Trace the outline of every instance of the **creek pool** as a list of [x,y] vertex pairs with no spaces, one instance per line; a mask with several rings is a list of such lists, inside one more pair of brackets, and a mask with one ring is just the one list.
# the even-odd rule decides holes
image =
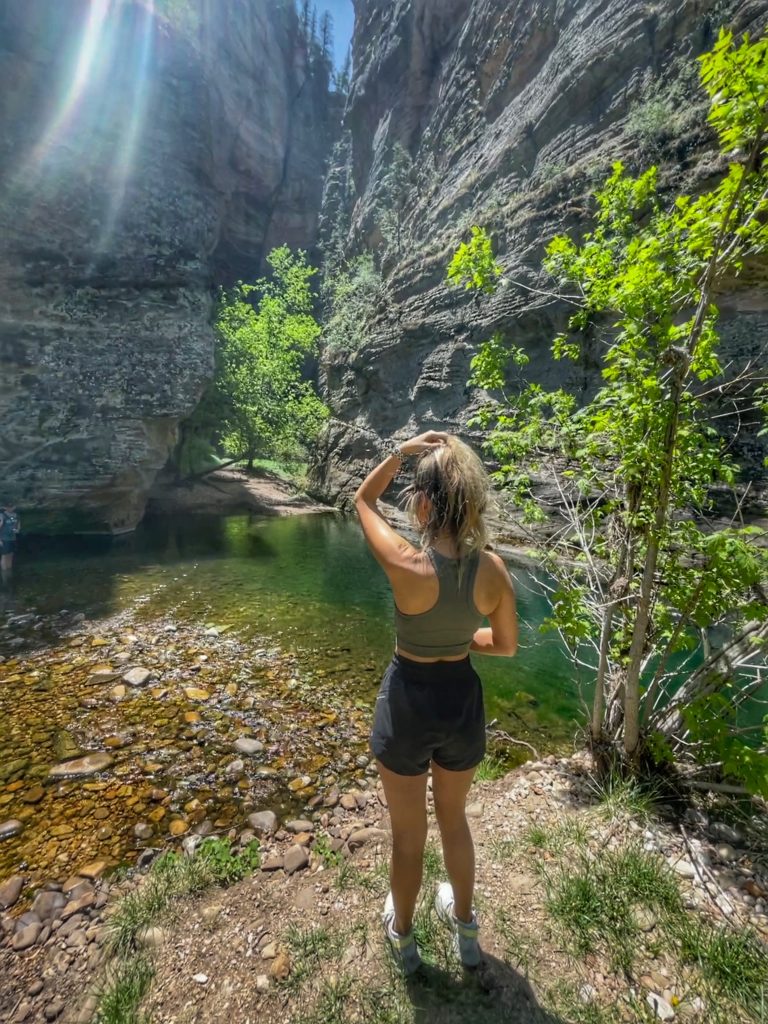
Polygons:
[[[18,559],[13,602],[19,612],[31,605],[48,614],[66,608],[95,619],[138,605],[140,618],[149,620],[169,613],[179,620],[227,623],[244,641],[267,637],[316,668],[346,673],[348,696],[368,700],[375,690],[370,667],[383,672],[394,646],[392,603],[385,576],[369,552],[356,522],[339,515],[312,515],[268,518],[252,516],[192,516],[146,520],[132,535],[114,540],[99,538],[31,539]],[[520,650],[514,660],[472,655],[484,683],[488,718],[498,718],[502,726],[514,732],[520,709],[525,709],[528,728],[545,736],[570,736],[583,717],[574,669],[556,637],[538,630],[550,607],[531,568],[509,564],[516,590],[520,625]]]
[[[267,806],[293,814],[334,785],[370,785],[373,769],[366,761],[368,723],[378,683],[393,648],[392,601],[384,575],[368,551],[356,522],[330,513],[277,518],[246,516],[156,518],[125,538],[27,538],[18,554],[13,587],[2,592],[4,621],[32,618],[43,642],[32,649],[15,647],[7,628],[0,672],[0,821],[17,819],[23,831],[0,842],[0,876],[27,869],[34,879],[61,878],[92,858],[132,861],[140,849],[205,826],[219,831],[244,827],[248,811]],[[472,656],[484,683],[487,717],[543,754],[568,744],[583,716],[574,670],[555,636],[538,633],[549,606],[533,572],[513,565],[521,626],[520,651],[514,659]],[[108,769],[79,778],[57,778],[56,766],[87,753],[108,759]],[[237,761],[236,742],[247,735],[264,746],[256,758]],[[152,676],[146,686],[124,686],[120,675],[138,663]],[[46,615],[69,624],[61,636],[46,638]],[[530,756],[528,748],[508,747],[505,761],[516,764]]]

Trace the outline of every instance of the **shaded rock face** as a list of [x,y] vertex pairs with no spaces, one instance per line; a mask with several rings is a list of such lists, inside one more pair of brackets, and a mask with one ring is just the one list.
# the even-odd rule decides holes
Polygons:
[[[346,144],[336,150],[344,160],[331,171],[325,201],[328,212],[344,216],[346,255],[381,244],[379,210],[394,146],[403,145],[413,162],[400,251],[385,248],[381,267],[389,286],[389,302],[369,315],[366,344],[354,352],[326,351],[322,367],[325,390],[333,415],[312,480],[320,495],[345,503],[377,454],[380,438],[429,428],[450,430],[473,437],[467,424],[482,397],[467,387],[471,359],[479,344],[497,329],[531,354],[526,378],[550,387],[563,385],[586,397],[599,379],[598,351],[586,349],[581,365],[551,361],[550,341],[564,326],[568,310],[544,292],[552,286],[540,268],[545,244],[558,232],[584,230],[589,222],[589,196],[619,158],[634,172],[658,162],[664,186],[694,190],[720,172],[695,75],[695,56],[711,47],[721,23],[755,34],[766,25],[766,8],[756,0],[685,0],[672,4],[649,4],[642,0],[467,0],[356,0],[353,85],[345,117]],[[768,298],[765,267],[754,269],[720,297],[725,351],[743,358],[759,354],[768,341]],[[493,300],[480,302],[445,285],[446,264],[473,222],[488,227],[505,274]],[[760,465],[766,448],[752,433],[739,453],[750,467]],[[355,196],[343,211],[339,200],[351,180]]]
[[257,277],[266,252],[276,244],[313,247],[322,186],[321,170],[334,138],[334,113],[326,82],[309,81],[293,5],[277,0],[242,0],[220,18],[210,5],[156,3],[124,3],[102,4],[0,0],[0,167],[0,361],[0,500],[20,506],[25,529],[119,531],[132,528],[142,515],[146,493],[174,443],[178,421],[192,411],[212,371],[214,343],[211,319],[216,284]]

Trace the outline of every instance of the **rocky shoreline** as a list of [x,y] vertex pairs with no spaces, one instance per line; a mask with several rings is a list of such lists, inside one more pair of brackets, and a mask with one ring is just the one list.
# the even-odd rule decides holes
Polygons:
[[[157,975],[149,1002],[153,1021],[162,1024],[194,1019],[186,1015],[194,1004],[199,1021],[245,1020],[250,1011],[268,1012],[271,1020],[291,1021],[282,986],[295,967],[285,936],[289,922],[325,922],[350,915],[377,916],[379,898],[330,883],[343,862],[359,877],[372,870],[380,881],[389,837],[386,802],[381,788],[368,776],[356,788],[336,785],[313,794],[303,805],[303,817],[282,819],[269,810],[252,812],[245,825],[222,833],[239,849],[259,838],[262,862],[255,875],[234,887],[187,903],[173,918],[145,931],[141,941],[157,960]],[[110,913],[120,898],[140,887],[157,850],[146,850],[126,877],[105,878],[106,863],[83,866],[68,880],[40,887],[29,910],[18,913],[25,878],[17,874],[0,886],[2,939],[0,955],[4,984],[0,1010],[10,1022],[65,1020],[87,1024],[95,1013],[100,973],[104,971]],[[760,865],[748,832],[718,819],[716,804],[708,810],[690,807],[680,822],[660,815],[642,824],[630,815],[617,814],[599,833],[600,849],[608,853],[628,840],[664,860],[679,881],[686,909],[737,930],[750,927],[768,941],[768,870]],[[499,780],[476,784],[468,811],[479,848],[478,904],[485,912],[484,948],[496,954],[500,940],[491,921],[491,907],[528,900],[531,884],[522,847],[516,861],[498,867],[499,852],[523,835],[581,817],[588,821],[597,800],[591,761],[585,753],[568,758],[549,757],[526,765]],[[696,1014],[705,1002],[661,961],[636,978],[636,988],[661,1019],[706,1020]],[[587,958],[582,1000],[614,998],[620,1003],[627,980],[604,970],[595,958]],[[194,832],[181,841],[186,855],[192,856],[203,836]],[[644,919],[643,928],[650,935],[659,924],[651,914]],[[375,937],[360,966],[375,956]],[[535,855],[552,860],[545,849]]]

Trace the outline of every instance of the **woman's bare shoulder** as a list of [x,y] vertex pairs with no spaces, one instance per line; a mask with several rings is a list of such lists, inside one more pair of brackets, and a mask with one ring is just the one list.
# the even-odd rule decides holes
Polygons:
[[480,552],[480,561],[479,566],[480,570],[489,580],[493,580],[497,584],[503,586],[509,586],[511,581],[509,571],[506,564],[501,556],[495,552],[486,549]]

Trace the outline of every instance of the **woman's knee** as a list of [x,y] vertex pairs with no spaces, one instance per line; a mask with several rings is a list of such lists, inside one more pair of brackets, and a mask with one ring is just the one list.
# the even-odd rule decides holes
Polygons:
[[425,820],[423,829],[417,826],[405,829],[393,829],[393,849],[397,854],[406,855],[420,856],[423,854],[426,844],[427,829]]
[[464,806],[447,805],[439,805],[436,801],[435,806],[435,813],[439,829],[443,836],[453,833],[462,833],[469,830],[469,827]]

